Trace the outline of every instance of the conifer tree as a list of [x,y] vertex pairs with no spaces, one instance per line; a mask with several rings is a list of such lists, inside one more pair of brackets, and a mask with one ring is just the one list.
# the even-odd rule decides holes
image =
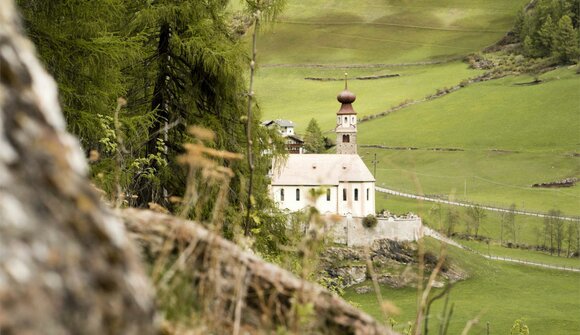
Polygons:
[[80,138],[85,149],[94,148],[103,134],[98,124],[98,114],[111,115],[116,103],[117,97],[123,96],[127,89],[126,81],[122,73],[122,68],[136,56],[136,44],[116,33],[126,14],[124,0],[89,1],[72,2],[65,0],[18,0],[27,33],[35,45],[41,58],[48,70],[55,78],[59,86],[60,99],[69,129]]
[[554,53],[563,63],[569,63],[577,59],[580,53],[579,47],[578,32],[573,28],[571,19],[568,15],[564,15],[558,22],[557,28],[556,26],[553,39],[554,41]]
[[319,153],[323,152],[325,147],[322,132],[316,120],[313,117],[310,121],[307,127],[304,138],[304,149],[309,153]]

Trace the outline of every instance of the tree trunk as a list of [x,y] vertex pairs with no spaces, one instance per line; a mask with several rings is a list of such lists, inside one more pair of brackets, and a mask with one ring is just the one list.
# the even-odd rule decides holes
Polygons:
[[102,204],[86,177],[87,167],[78,141],[66,133],[64,120],[57,99],[56,85],[37,60],[31,43],[22,36],[12,0],[1,0],[0,5],[0,313],[0,334],[154,334],[152,291],[120,221]]
[[[169,76],[170,75],[167,69],[169,60],[169,47],[171,32],[170,25],[164,22],[159,29],[159,38],[156,57],[158,63],[157,76],[151,102],[151,110],[155,111],[155,118],[148,131],[147,146],[146,156],[158,154],[158,139],[161,138],[167,143],[167,127],[169,120],[168,99],[167,95]],[[158,194],[159,190],[154,189],[152,183],[148,180],[142,180],[139,186],[139,198],[137,202],[140,206],[146,207],[150,202],[155,202],[159,201],[160,195]],[[154,168],[159,168],[155,165]]]

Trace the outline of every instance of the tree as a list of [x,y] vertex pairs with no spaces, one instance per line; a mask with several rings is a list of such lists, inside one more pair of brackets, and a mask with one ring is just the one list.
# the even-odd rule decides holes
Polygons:
[[573,27],[571,18],[567,15],[563,15],[558,22],[554,32],[554,48],[553,46],[554,55],[560,59],[564,63],[569,63],[577,60],[580,53],[578,35],[577,30]]
[[566,225],[566,233],[565,237],[567,246],[567,250],[566,257],[571,257],[571,251],[573,250],[573,246],[576,238],[577,232],[576,233],[577,227],[577,223],[572,221],[568,221]]
[[446,223],[445,221],[446,227],[446,232],[447,236],[451,237],[453,235],[456,224],[457,225],[459,218],[459,214],[455,209],[451,208],[449,208],[447,214]]
[[[118,97],[126,95],[128,88],[127,81],[122,69],[138,59],[139,46],[135,41],[119,33],[120,26],[125,23],[128,14],[125,0],[91,1],[72,2],[65,0],[44,1],[40,0],[17,0],[18,5],[21,9],[26,31],[35,45],[41,59],[58,84],[59,96],[67,123],[68,129],[78,136],[84,149],[97,148],[99,139],[103,137],[103,132],[99,125],[98,114],[111,116]],[[142,122],[141,128],[147,122]],[[136,119],[135,121],[148,121]]]
[[325,143],[323,135],[321,130],[316,120],[312,118],[307,126],[304,138],[304,149],[309,153],[320,153],[324,152],[325,147]]
[[516,205],[512,203],[509,208],[508,212],[505,213],[505,224],[506,232],[511,235],[512,242],[517,244],[517,235],[519,229],[516,220],[515,215]]
[[475,207],[469,207],[467,211],[469,217],[473,225],[474,232],[476,238],[478,235],[478,233],[482,220],[487,216],[484,209],[478,206],[473,206]]
[[561,212],[559,211],[555,211],[557,212],[554,212],[555,217],[553,218],[554,232],[554,237],[557,248],[557,255],[560,256],[562,248],[562,244],[565,238],[564,223],[564,222],[561,217],[560,218]]
[[548,211],[548,215],[544,219],[544,232],[545,240],[549,241],[550,254],[552,255],[557,248],[558,251],[558,255],[560,254],[561,246],[564,237],[563,226],[563,221],[560,217],[562,213],[558,210],[552,209]]
[[535,6],[527,6],[522,13],[517,16],[514,31],[522,43],[522,50],[524,54],[529,57],[554,57],[559,61],[563,63],[569,63],[575,61],[579,54],[578,27],[578,15],[580,15],[580,1],[576,0],[564,0],[560,1],[544,0],[538,0]]

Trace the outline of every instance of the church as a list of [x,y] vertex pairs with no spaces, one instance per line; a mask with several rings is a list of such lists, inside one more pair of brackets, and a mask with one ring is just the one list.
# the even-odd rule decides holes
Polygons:
[[[321,214],[336,214],[347,217],[363,217],[369,215],[375,215],[375,179],[360,157],[357,153],[357,115],[352,105],[356,99],[355,95],[349,91],[345,82],[345,89],[337,96],[337,100],[342,104],[337,114],[335,132],[337,137],[336,142],[336,154],[290,154],[282,166],[273,169],[271,187],[271,195],[280,208],[292,211],[297,211],[309,206],[315,206]],[[316,199],[312,199],[312,190],[318,190],[322,191]]]

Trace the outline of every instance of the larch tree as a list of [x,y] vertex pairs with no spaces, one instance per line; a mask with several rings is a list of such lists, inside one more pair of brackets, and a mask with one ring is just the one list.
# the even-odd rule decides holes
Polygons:
[[324,139],[320,128],[317,121],[313,117],[310,121],[306,129],[304,137],[304,149],[309,153],[323,153],[325,146]]
[[85,149],[98,147],[98,140],[103,137],[103,132],[99,126],[99,115],[112,115],[117,98],[124,95],[127,90],[127,82],[122,72],[123,68],[137,57],[137,44],[119,34],[118,29],[127,15],[127,11],[124,0],[116,0],[73,2],[65,0],[17,0],[24,20],[24,26],[28,35],[36,46],[41,60],[58,83],[59,95],[69,130],[79,137]]

